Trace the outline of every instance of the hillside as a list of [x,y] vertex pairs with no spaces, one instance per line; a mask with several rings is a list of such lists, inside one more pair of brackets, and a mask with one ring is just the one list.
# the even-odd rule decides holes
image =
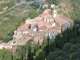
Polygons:
[[57,6],[58,12],[58,13],[63,14],[73,19],[74,20],[80,20],[79,15],[80,17],[80,12],[79,14],[80,10],[80,0],[47,0],[48,3],[53,3],[57,5],[58,7]]
[[6,42],[12,39],[13,31],[26,19],[29,13],[32,9],[30,5],[21,5],[19,6],[18,6],[14,8],[10,9],[12,10],[7,10],[5,13],[1,14],[0,15],[0,40],[4,40],[4,42]]
[[[15,4],[14,0],[0,0],[0,12],[3,12],[5,10],[10,8],[14,6]],[[2,13],[0,13],[0,14],[1,14]]]
[[[80,0],[47,0],[47,1],[50,4],[54,3],[55,5],[57,5],[58,12],[59,14],[62,14],[69,17],[73,19],[75,24],[73,25],[73,27],[71,25],[70,28],[68,28],[64,32],[61,27],[61,33],[59,35],[57,35],[55,39],[53,38],[50,40],[49,36],[46,37],[44,37],[42,45],[40,43],[38,39],[38,43],[35,43],[35,42],[34,43],[32,39],[29,40],[26,45],[20,46],[17,47],[18,49],[13,49],[14,51],[11,51],[11,50],[8,51],[8,50],[5,49],[0,50],[0,60],[80,60],[80,17],[79,16],[80,16]],[[13,32],[18,26],[21,25],[22,22],[25,21],[25,20],[27,16],[26,15],[29,15],[28,17],[30,17],[30,18],[35,18],[36,16],[35,15],[39,15],[40,14],[33,10],[33,8],[36,9],[34,7],[32,8],[30,5],[28,6],[24,4],[19,6],[18,6],[10,10],[10,11],[7,11],[6,13],[0,15],[0,39],[3,39],[6,42],[9,41],[10,39],[12,39]],[[13,48],[16,48],[16,46],[13,46]],[[62,21],[60,19],[57,20]],[[32,12],[29,11],[33,10]],[[35,4],[32,5],[33,6],[34,5],[35,6]],[[30,14],[27,13],[30,12]],[[23,40],[21,42],[23,42]],[[37,36],[37,35],[34,35]],[[15,43],[15,40],[14,43]],[[29,7],[30,7],[30,8]],[[35,12],[36,12],[36,13]],[[33,23],[33,22],[32,22]],[[32,34],[33,35],[33,34]]]

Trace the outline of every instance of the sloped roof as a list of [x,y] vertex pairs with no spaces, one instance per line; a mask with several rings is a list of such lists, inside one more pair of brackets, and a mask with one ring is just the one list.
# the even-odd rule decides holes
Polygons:
[[52,28],[57,29],[61,28],[59,27],[61,26],[57,26],[57,25]]
[[20,26],[19,25],[18,29],[23,29],[27,28],[30,24],[24,24]]
[[46,29],[48,27],[43,25],[38,28],[41,30]]

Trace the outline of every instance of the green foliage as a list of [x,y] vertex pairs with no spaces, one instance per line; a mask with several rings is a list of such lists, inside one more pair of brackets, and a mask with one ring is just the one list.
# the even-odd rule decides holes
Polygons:
[[44,51],[41,49],[39,49],[36,53],[35,57],[34,55],[34,60],[45,60],[45,56],[46,56]]
[[10,8],[15,5],[15,0],[10,0],[10,2],[6,5]]
[[77,52],[78,56],[77,54],[78,58],[80,58],[80,48],[78,48]]
[[38,16],[39,16],[39,12],[35,10],[34,10],[29,13],[29,17],[32,19]]
[[65,58],[60,56],[55,59],[57,60],[65,60]]
[[69,40],[70,43],[75,44],[76,43],[76,39],[73,39]]
[[[17,27],[21,25],[21,23],[23,23],[28,16],[28,13],[27,12],[23,14],[21,13],[23,15],[19,15],[20,12],[19,11],[21,10],[17,11],[16,12],[16,7],[2,14],[0,14],[0,16],[1,20],[0,20],[2,23],[0,25],[0,34],[1,40],[5,41],[3,42],[7,42],[11,40],[12,40],[14,30],[18,28]],[[16,14],[16,17],[14,14],[17,12],[19,14]],[[6,19],[7,18],[7,20],[3,20]],[[10,0],[12,1],[14,0]],[[21,6],[22,6],[22,5],[21,4]],[[27,14],[26,15],[26,13],[27,13]]]
[[48,55],[47,60],[55,60],[56,58],[57,57],[62,56],[63,58],[64,54],[63,51],[59,50],[61,51],[50,52],[49,57]]
[[[64,59],[73,60],[79,58],[79,54],[78,54],[80,52],[76,53],[76,51],[80,51],[78,50],[80,46],[80,45],[78,44],[79,42],[77,40],[78,37],[77,36],[79,36],[76,34],[77,33],[76,31],[78,30],[75,28],[75,26],[73,26],[73,28],[67,28],[65,31],[62,32],[62,33],[56,37],[55,41],[53,43],[55,43],[56,44],[56,47],[55,49],[54,52],[50,52],[50,54],[48,55],[47,60],[55,60],[58,59],[59,56],[61,56],[64,57]],[[61,52],[59,53],[60,50],[59,49],[63,50],[63,53],[62,53]],[[72,33],[75,33],[75,34],[72,34]],[[72,37],[72,36],[75,36],[75,37]],[[69,57],[72,56],[72,58]],[[56,50],[57,50],[57,53]],[[79,40],[79,39],[78,39]],[[58,50],[57,49],[58,49]],[[57,58],[56,57],[57,57]],[[74,57],[74,58],[73,57]]]
[[[17,53],[13,54],[10,52],[4,49],[2,50],[0,50],[0,60],[45,60],[46,57],[47,59],[48,60],[79,60],[80,56],[80,38],[77,37],[79,37],[78,33],[80,32],[76,31],[79,29],[75,26],[77,25],[74,25],[73,28],[68,28],[56,37],[57,38],[53,40],[52,38],[52,42],[49,38],[50,37],[44,38],[44,41],[42,45],[40,46],[38,41],[38,44],[36,44],[32,41],[34,40],[29,40],[29,41],[26,45],[22,46],[17,47],[19,48],[19,51]],[[15,30],[20,24],[21,23],[25,20],[27,16],[23,17],[19,16],[21,17],[17,17],[17,20],[15,20],[15,16],[11,16],[10,14],[6,15],[4,14],[3,18],[4,17],[6,17],[4,16],[12,18],[11,20],[7,21],[6,22],[5,20],[1,26],[0,24],[1,29],[0,29],[2,32],[0,34],[0,39],[2,39],[7,42],[8,41],[12,38],[13,32]],[[73,4],[74,9],[73,10],[74,13],[72,14],[70,13],[72,19],[73,17],[74,21],[76,18],[77,22],[76,20],[75,22],[80,24],[80,20],[79,22],[80,18],[79,19],[80,13],[79,14],[80,9],[79,11],[80,6],[79,8],[80,1],[78,0],[70,0]],[[32,11],[31,11],[29,15],[31,17],[29,18],[34,18],[38,16],[40,13],[35,10],[34,10]],[[61,0],[47,0],[51,3],[55,3],[57,5],[59,4]],[[35,7],[38,8],[37,5],[37,4],[33,6],[37,6]],[[3,24],[3,28],[4,27],[7,29],[3,29],[2,26]],[[4,32],[6,32],[5,34],[4,36]],[[5,22],[7,23],[5,24],[4,22]],[[9,29],[9,31],[6,30]],[[11,28],[12,26],[13,28]],[[16,28],[14,28],[15,26]],[[10,23],[12,24],[9,24]],[[6,26],[8,27],[5,27]]]
[[8,6],[8,8],[10,8],[15,5],[15,4],[14,0],[10,0],[10,2],[5,2],[0,4],[0,10],[3,10],[4,7]]
[[0,51],[0,60],[10,60],[11,58],[10,54],[11,56],[11,54],[12,53],[7,50],[3,49],[1,50]]
[[34,1],[35,2],[30,5],[32,6],[36,9],[38,9],[40,6],[38,2]]
[[76,45],[72,45],[70,50],[72,51],[70,52],[76,52],[78,50],[79,46],[80,45],[74,44]]
[[[56,41],[56,40],[61,39],[60,42],[63,43],[63,40],[62,42],[63,38],[64,38],[65,41],[65,36],[63,35],[67,35],[64,33],[70,30],[65,30],[67,31],[63,32],[57,37],[60,37],[55,40],[53,40],[55,39],[50,40],[49,37],[45,37],[44,40],[43,44],[40,46],[38,41],[38,44],[36,44],[32,41],[34,40],[29,40],[26,45],[17,47],[19,48],[19,51],[13,55],[14,54],[9,54],[9,53],[8,51],[8,55],[10,55],[5,57],[4,56],[3,54],[5,53],[0,53],[2,54],[1,55],[0,59],[3,59],[3,58],[4,57],[4,59],[5,59],[8,60],[12,59],[13,60],[45,60],[46,57],[46,60],[66,60],[64,59],[71,60],[76,60],[80,58],[80,45],[78,42],[77,44],[77,40],[75,44],[71,43],[73,42],[68,41],[65,43],[64,44],[62,48],[61,48],[58,46],[55,45],[60,43]],[[75,28],[73,29],[72,27],[71,31],[75,30],[74,31],[74,33],[76,29]],[[69,40],[73,39],[73,37],[68,38],[69,37],[67,37]],[[68,33],[70,34],[73,32]],[[51,49],[53,50],[50,50]]]
[[57,56],[56,52],[50,52],[49,56],[48,54],[47,60],[55,60]]
[[70,43],[66,43],[63,47],[63,51],[69,51],[71,48],[71,44]]
[[64,11],[61,10],[59,10],[58,13],[60,14]]
[[66,42],[66,39],[64,39],[62,34],[61,34],[57,36],[55,40],[56,44],[57,47],[62,48]]
[[77,57],[78,56],[76,52],[72,53],[70,56],[70,60],[75,60]]

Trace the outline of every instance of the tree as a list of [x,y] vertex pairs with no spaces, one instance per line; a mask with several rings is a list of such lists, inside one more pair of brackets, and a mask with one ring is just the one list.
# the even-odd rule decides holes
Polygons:
[[72,53],[70,56],[70,60],[75,60],[77,57],[78,56],[76,52]]
[[57,56],[56,52],[50,52],[49,56],[48,54],[47,60],[55,60]]
[[34,1],[35,2],[30,5],[35,7],[35,9],[38,9],[40,6],[38,2]]
[[47,58],[47,60],[55,60],[57,56],[58,58],[60,56],[64,57],[64,54],[62,50],[58,51],[52,52],[51,51]]
[[59,34],[55,39],[55,41],[56,47],[61,49],[64,45],[66,42],[66,40],[64,39],[62,34]]
[[13,60],[13,55],[11,53],[11,60]]
[[38,16],[39,14],[40,13],[35,10],[34,10],[29,13],[29,17],[32,19]]
[[56,48],[55,42],[50,41],[52,42],[49,46],[49,52],[53,52]]
[[44,50],[46,55],[46,57],[49,53],[49,44],[50,40],[49,36],[46,38]]
[[21,59],[22,60],[24,60],[24,57],[22,52]]
[[73,44],[75,45],[72,45],[70,50],[72,53],[77,51],[79,47],[77,44]]
[[66,43],[63,47],[63,51],[69,51],[71,48],[71,44],[70,43]]
[[31,51],[31,47],[29,50],[28,56],[28,60],[33,60],[33,55]]
[[77,51],[78,55],[78,58],[80,58],[80,47]]
[[45,60],[45,56],[46,56],[44,51],[41,49],[39,49],[36,53],[35,57],[34,55],[34,60]]
[[69,42],[73,44],[76,44],[77,40],[76,42],[76,39],[70,39]]
[[28,60],[33,60],[33,55],[31,51],[31,41],[29,41],[29,45],[28,48],[29,46],[28,53]]
[[60,56],[55,59],[56,60],[65,60],[65,58]]

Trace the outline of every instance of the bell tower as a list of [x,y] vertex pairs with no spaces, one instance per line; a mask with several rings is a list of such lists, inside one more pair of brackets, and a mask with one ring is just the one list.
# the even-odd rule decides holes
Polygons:
[[57,15],[57,12],[55,8],[56,8],[54,5],[53,15],[54,19]]

